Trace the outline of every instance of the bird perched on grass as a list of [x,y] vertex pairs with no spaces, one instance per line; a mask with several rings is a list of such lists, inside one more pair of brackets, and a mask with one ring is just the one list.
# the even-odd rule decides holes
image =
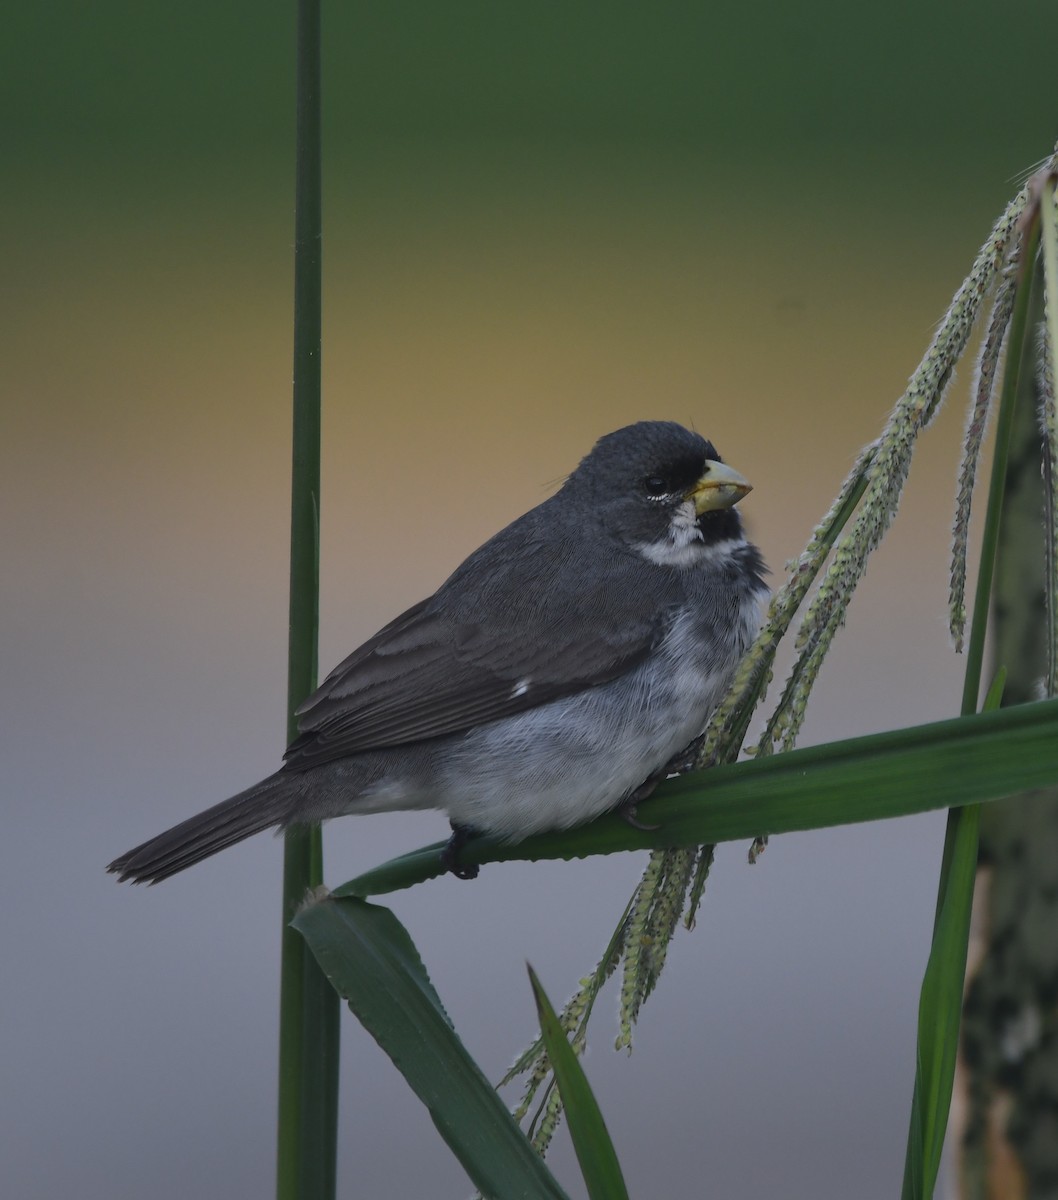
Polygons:
[[431,597],[401,614],[340,663],[298,710],[299,732],[277,773],[125,853],[108,866],[122,880],[155,883],[261,830],[344,815],[407,809],[444,809],[453,824],[445,865],[467,878],[476,872],[458,868],[458,848],[472,831],[515,842],[537,832],[571,827],[622,806],[634,820],[634,803],[701,731],[758,628],[765,588],[761,555],[746,539],[734,505],[752,489],[703,437],[673,422],[651,422],[631,425],[602,437],[555,494],[503,529],[467,558]]

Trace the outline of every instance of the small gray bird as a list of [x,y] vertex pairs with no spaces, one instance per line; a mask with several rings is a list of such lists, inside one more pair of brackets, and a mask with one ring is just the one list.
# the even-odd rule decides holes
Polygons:
[[445,810],[454,829],[444,864],[465,878],[477,872],[458,868],[458,848],[475,831],[513,842],[542,831],[571,827],[621,806],[634,822],[634,803],[699,734],[758,629],[765,588],[760,552],[745,539],[735,505],[752,486],[719,458],[711,442],[673,422],[640,422],[602,437],[557,493],[509,525],[474,552],[434,594],[391,622],[338,665],[298,711],[300,732],[276,774],[118,857],[108,868],[123,880],[155,883],[263,829],[357,813],[432,808]]

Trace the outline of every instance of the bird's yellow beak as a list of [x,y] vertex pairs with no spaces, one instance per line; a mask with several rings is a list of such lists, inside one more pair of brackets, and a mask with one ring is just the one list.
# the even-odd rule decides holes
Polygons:
[[704,466],[703,474],[685,498],[693,500],[697,514],[728,508],[736,504],[752,489],[752,485],[739,473],[731,467],[718,461],[707,460]]

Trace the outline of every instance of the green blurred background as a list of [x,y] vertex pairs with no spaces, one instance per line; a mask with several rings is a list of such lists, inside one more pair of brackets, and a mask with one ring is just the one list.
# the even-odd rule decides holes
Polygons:
[[[1052,78],[1058,15],[1050,4],[925,3],[859,7],[816,2],[799,6],[406,4],[325,7],[325,294],[322,668],[429,591],[481,540],[545,495],[604,431],[658,416],[696,424],[757,486],[743,509],[778,579],[864,442],[874,436],[999,209],[1058,134]],[[101,869],[116,852],[273,769],[282,748],[289,453],[293,5],[23,4],[7,14],[0,52],[4,241],[0,522],[4,542],[2,748],[11,825],[0,853],[8,930],[0,1140],[12,1196],[203,1197],[260,1194],[271,1189],[280,847],[262,837],[153,892],[119,890]],[[890,1197],[898,1189],[911,1088],[917,987],[927,948],[943,820],[933,818],[776,841],[752,872],[740,846],[722,850],[697,933],[677,944],[631,1060],[613,1057],[603,1008],[589,1065],[634,1193]],[[557,1000],[595,961],[639,872],[637,859],[488,869],[473,887],[446,880],[395,899],[472,1051],[496,1077],[532,1029],[525,957]],[[958,387],[917,463],[897,531],[878,555],[821,684],[805,740],[822,740],[954,714],[963,670],[944,634],[947,534],[964,396]],[[463,1194],[464,1179],[397,1076],[357,1028],[345,1025],[340,1192],[375,1197]],[[327,833],[332,883],[444,832],[439,816],[420,814],[341,822]],[[571,1153],[561,1145],[554,1161],[570,1182]]]

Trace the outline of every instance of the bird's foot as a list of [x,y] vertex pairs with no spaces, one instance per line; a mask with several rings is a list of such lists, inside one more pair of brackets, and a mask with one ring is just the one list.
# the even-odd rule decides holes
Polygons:
[[700,750],[704,741],[704,736],[698,736],[686,748],[675,755],[662,769],[659,776],[663,778],[672,775],[681,775],[691,770],[695,767]]
[[655,789],[657,785],[664,777],[664,772],[648,779],[627,797],[620,805],[617,810],[622,819],[634,828],[643,831],[656,831],[662,827],[658,824],[648,824],[639,820],[637,814],[637,807],[640,802],[648,797]]
[[623,819],[634,828],[644,831],[655,831],[661,828],[661,824],[647,824],[638,820],[637,807],[640,802],[650,796],[660,782],[673,775],[683,774],[695,768],[697,757],[704,740],[704,736],[698,736],[685,748],[672,757],[669,761],[625,799],[616,810]]
[[480,868],[476,865],[461,866],[458,861],[460,851],[476,832],[472,827],[451,822],[451,835],[440,855],[441,864],[447,872],[460,879],[467,880],[477,878]]

